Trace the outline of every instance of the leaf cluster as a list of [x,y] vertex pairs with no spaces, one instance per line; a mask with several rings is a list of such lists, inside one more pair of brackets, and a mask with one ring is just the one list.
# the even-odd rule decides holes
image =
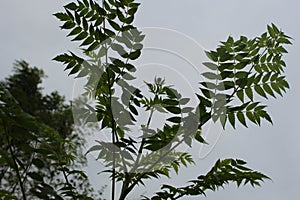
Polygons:
[[272,123],[271,118],[266,110],[266,106],[261,104],[261,98],[267,99],[270,97],[276,98],[276,94],[281,96],[290,87],[283,74],[286,66],[283,56],[287,51],[283,46],[287,44],[291,44],[290,37],[287,36],[273,24],[267,27],[268,32],[263,33],[260,37],[256,37],[252,39],[242,36],[238,40],[234,40],[231,36],[218,47],[216,51],[210,51],[205,53],[211,61],[202,64],[210,70],[202,74],[206,81],[200,82],[200,89],[203,96],[199,97],[201,102],[204,102],[200,106],[200,112],[205,112],[206,107],[209,111],[211,116],[214,121],[220,120],[224,127],[228,119],[230,123],[235,129],[236,121],[247,127],[247,119],[257,125],[261,125],[261,119],[264,119]]
[[[20,199],[32,198],[49,199],[53,198],[62,199],[69,197],[71,192],[74,197],[84,195],[92,194],[93,190],[90,186],[86,176],[81,170],[76,170],[77,167],[81,167],[86,164],[86,160],[82,155],[82,149],[83,142],[73,128],[73,121],[70,106],[64,103],[64,97],[60,96],[56,91],[48,95],[43,95],[39,85],[42,81],[44,75],[43,71],[35,67],[31,67],[24,61],[18,61],[15,66],[14,74],[10,76],[0,84],[0,136],[1,140],[0,145],[0,171],[1,195],[11,199],[15,198]],[[61,189],[68,185],[68,189]]]
[[206,191],[209,190],[215,191],[219,189],[232,182],[236,183],[238,187],[242,184],[247,185],[245,184],[250,183],[253,187],[260,186],[260,183],[269,178],[261,173],[257,172],[245,167],[246,162],[242,160],[236,159],[227,159],[223,160],[218,160],[213,167],[207,174],[198,176],[199,177],[195,180],[188,181],[192,184],[184,187],[175,187],[168,185],[163,185],[161,188],[162,192],[157,192],[156,195],[151,198],[144,197],[144,199],[153,200],[174,199],[178,199],[184,196],[195,196],[202,195],[206,196]]
[[[260,36],[252,39],[243,36],[236,40],[231,36],[215,50],[206,52],[209,61],[202,64],[207,67],[208,71],[202,74],[205,80],[199,83],[200,94],[196,94],[199,101],[196,108],[188,106],[190,98],[183,97],[175,88],[166,84],[166,80],[156,77],[153,82],[145,82],[146,91],[132,84],[136,69],[133,62],[140,57],[142,52],[144,35],[133,24],[134,18],[140,4],[132,0],[119,1],[115,0],[103,0],[102,5],[92,0],[80,0],[66,4],[64,12],[54,14],[63,24],[61,28],[68,31],[72,41],[79,41],[84,56],[81,57],[70,52],[56,56],[54,60],[63,63],[69,71],[69,75],[74,75],[78,78],[86,78],[85,96],[97,101],[95,106],[84,105],[84,117],[87,122],[93,119],[88,116],[94,112],[97,117],[96,121],[99,125],[102,134],[110,140],[97,140],[95,145],[91,147],[87,153],[98,152],[97,160],[103,161],[112,181],[112,198],[114,199],[115,189],[115,183],[119,181],[122,185],[119,199],[124,200],[137,184],[144,184],[144,180],[165,176],[169,177],[171,169],[178,173],[181,166],[195,163],[188,153],[178,151],[177,147],[182,144],[191,147],[194,141],[203,144],[207,144],[201,133],[204,125],[211,120],[221,122],[224,128],[228,121],[235,129],[237,120],[243,125],[247,127],[247,119],[255,124],[260,125],[262,119],[272,122],[265,105],[260,103],[260,98],[276,97],[276,94],[282,95],[289,86],[283,74],[286,66],[282,56],[287,52],[284,46],[291,43],[289,38],[273,24],[267,27],[268,31]],[[262,174],[245,167],[246,162],[239,160],[228,159],[217,162],[210,172],[191,181],[192,184],[181,188],[165,185],[161,189],[152,199],[174,199],[190,195],[204,195],[206,190],[215,190],[230,182],[235,182],[239,185],[243,183],[258,186],[262,180],[269,178]],[[154,119],[154,114],[161,114],[167,117],[160,128],[153,128],[151,123]],[[141,116],[149,118],[141,120]],[[137,131],[131,127],[138,127]]]

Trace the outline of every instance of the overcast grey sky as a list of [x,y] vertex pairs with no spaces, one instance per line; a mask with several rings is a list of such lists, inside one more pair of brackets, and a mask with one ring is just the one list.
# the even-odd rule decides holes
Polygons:
[[[142,2],[135,24],[139,27],[160,27],[172,29],[179,31],[194,39],[206,49],[215,49],[219,41],[224,40],[230,35],[237,37],[241,35],[252,37],[260,34],[266,30],[266,25],[273,22],[287,34],[294,38],[294,45],[288,48],[289,54],[285,57],[288,66],[286,72],[291,88],[283,98],[269,101],[269,110],[274,122],[273,126],[265,123],[260,127],[251,126],[247,129],[239,127],[234,131],[230,129],[222,133],[220,140],[211,153],[196,166],[181,171],[180,175],[171,180],[162,180],[180,185],[183,180],[187,180],[207,171],[216,159],[229,157],[245,159],[251,167],[263,172],[272,178],[272,181],[268,181],[259,188],[244,187],[237,189],[234,185],[214,193],[208,193],[207,200],[241,199],[248,200],[252,199],[263,200],[267,199],[278,200],[286,199],[291,200],[299,199],[300,175],[299,167],[300,163],[300,137],[297,125],[299,120],[298,114],[300,110],[298,105],[300,101],[299,84],[299,75],[300,71],[298,62],[300,50],[300,0],[254,0],[250,1],[240,0],[187,0],[183,1],[169,0],[149,0]],[[62,10],[62,6],[69,2],[65,0],[10,0],[0,2],[0,24],[1,30],[0,39],[1,57],[0,79],[6,77],[11,71],[15,59],[24,59],[32,65],[43,68],[49,77],[43,85],[46,91],[58,90],[70,99],[72,95],[73,77],[67,77],[67,73],[63,71],[63,66],[50,60],[56,55],[76,48],[76,44],[72,44],[65,36],[66,32],[59,30],[60,23],[51,14]],[[109,184],[103,181],[99,184]],[[141,191],[136,191],[136,195]]]

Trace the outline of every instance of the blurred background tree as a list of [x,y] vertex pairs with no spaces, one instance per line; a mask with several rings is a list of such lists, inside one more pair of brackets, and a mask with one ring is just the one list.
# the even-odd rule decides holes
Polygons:
[[13,70],[13,74],[0,83],[0,148],[0,198],[32,199],[34,196],[43,199],[62,199],[62,195],[68,198],[77,199],[75,198],[90,199],[86,196],[96,198],[95,194],[85,174],[82,170],[87,164],[87,160],[83,154],[83,149],[85,141],[82,134],[74,125],[71,109],[71,105],[65,102],[65,97],[61,95],[56,91],[49,94],[44,95],[41,86],[42,81],[46,76],[42,70],[35,67],[30,67],[28,63],[22,60],[15,63]]

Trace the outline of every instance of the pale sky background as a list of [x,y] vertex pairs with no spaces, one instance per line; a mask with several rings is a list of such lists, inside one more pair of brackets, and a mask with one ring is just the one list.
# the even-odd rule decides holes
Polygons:
[[[266,25],[273,22],[287,34],[295,39],[293,46],[288,47],[289,53],[285,58],[287,62],[287,68],[286,72],[291,88],[284,97],[276,100],[271,99],[268,103],[270,113],[274,122],[273,126],[265,123],[260,127],[251,126],[247,129],[239,126],[236,131],[229,129],[221,134],[221,138],[211,153],[204,159],[199,161],[198,165],[182,171],[179,175],[171,180],[161,180],[150,188],[158,188],[159,183],[171,182],[178,186],[186,184],[181,181],[186,181],[208,171],[211,166],[217,159],[230,157],[243,159],[247,161],[250,167],[262,172],[271,177],[273,181],[266,181],[261,188],[242,187],[237,190],[235,186],[228,186],[218,192],[208,193],[207,200],[241,199],[246,200],[263,200],[267,199],[278,200],[286,199],[291,200],[299,199],[300,175],[300,137],[297,125],[299,120],[298,114],[300,110],[298,105],[300,101],[299,86],[299,68],[298,63],[300,48],[300,0],[254,0],[250,1],[238,0],[187,0],[183,1],[169,0],[149,0],[143,2],[137,16],[136,25],[140,27],[162,27],[176,30],[183,33],[192,38],[208,50],[215,49],[219,42],[226,39],[230,35],[237,37],[241,35],[252,37],[260,34],[266,30]],[[70,1],[48,0],[28,0],[24,1],[14,0],[0,2],[0,25],[1,29],[0,38],[1,58],[0,80],[10,74],[15,59],[24,59],[32,65],[43,68],[48,77],[43,86],[46,92],[57,90],[69,99],[72,97],[73,77],[68,77],[61,64],[51,61],[57,54],[77,48],[77,44],[72,44],[66,36],[66,32],[62,31],[58,28],[60,24],[52,14],[62,10],[62,6]],[[97,178],[91,173],[96,165],[94,162],[92,169],[89,173],[99,185],[110,184],[104,179]],[[137,199],[141,190],[151,192],[149,188],[141,188],[128,199]]]

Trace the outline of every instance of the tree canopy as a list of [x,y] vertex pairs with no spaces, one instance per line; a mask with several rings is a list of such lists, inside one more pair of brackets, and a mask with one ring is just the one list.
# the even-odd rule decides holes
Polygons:
[[30,67],[28,63],[24,61],[17,61],[14,67],[13,74],[0,83],[0,131],[1,145],[0,172],[0,183],[1,187],[0,192],[1,199],[30,199],[34,198],[47,199],[62,199],[61,194],[65,196],[78,197],[82,194],[93,197],[93,191],[82,169],[87,163],[82,151],[84,140],[74,126],[72,113],[70,105],[65,103],[65,99],[56,91],[46,95],[42,94],[41,81],[46,77],[43,71],[35,67]]

